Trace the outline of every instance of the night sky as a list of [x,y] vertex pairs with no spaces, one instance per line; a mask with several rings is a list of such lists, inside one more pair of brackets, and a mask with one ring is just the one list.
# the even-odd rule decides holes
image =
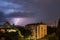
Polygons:
[[4,20],[8,20],[11,24],[20,25],[25,25],[31,23],[37,23],[42,21],[43,22],[49,25],[56,25],[54,24],[58,22],[57,21],[60,16],[60,0],[0,0],[0,25]]

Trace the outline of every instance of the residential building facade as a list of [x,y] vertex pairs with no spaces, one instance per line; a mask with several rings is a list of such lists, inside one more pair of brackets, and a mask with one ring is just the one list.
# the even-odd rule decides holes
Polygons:
[[40,39],[44,37],[46,34],[47,36],[47,25],[43,23],[33,23],[35,24],[30,24],[26,25],[25,29],[26,28],[30,30],[31,30],[32,34],[32,38],[35,40],[36,39]]

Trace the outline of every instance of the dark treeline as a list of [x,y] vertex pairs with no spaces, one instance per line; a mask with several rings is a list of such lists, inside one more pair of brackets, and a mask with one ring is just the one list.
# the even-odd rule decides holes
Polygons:
[[48,26],[47,29],[47,34],[57,33],[56,32],[57,28],[55,27]]

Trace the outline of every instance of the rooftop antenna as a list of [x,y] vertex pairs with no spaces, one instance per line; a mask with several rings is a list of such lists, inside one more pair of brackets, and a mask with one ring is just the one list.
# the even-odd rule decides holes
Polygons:
[[39,23],[43,23],[43,22],[41,17],[41,22]]

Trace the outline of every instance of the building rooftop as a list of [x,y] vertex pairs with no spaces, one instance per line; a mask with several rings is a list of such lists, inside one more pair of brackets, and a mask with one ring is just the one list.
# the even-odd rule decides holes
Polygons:
[[42,23],[34,23],[28,24],[25,26],[32,25],[45,25],[47,24],[40,22]]

